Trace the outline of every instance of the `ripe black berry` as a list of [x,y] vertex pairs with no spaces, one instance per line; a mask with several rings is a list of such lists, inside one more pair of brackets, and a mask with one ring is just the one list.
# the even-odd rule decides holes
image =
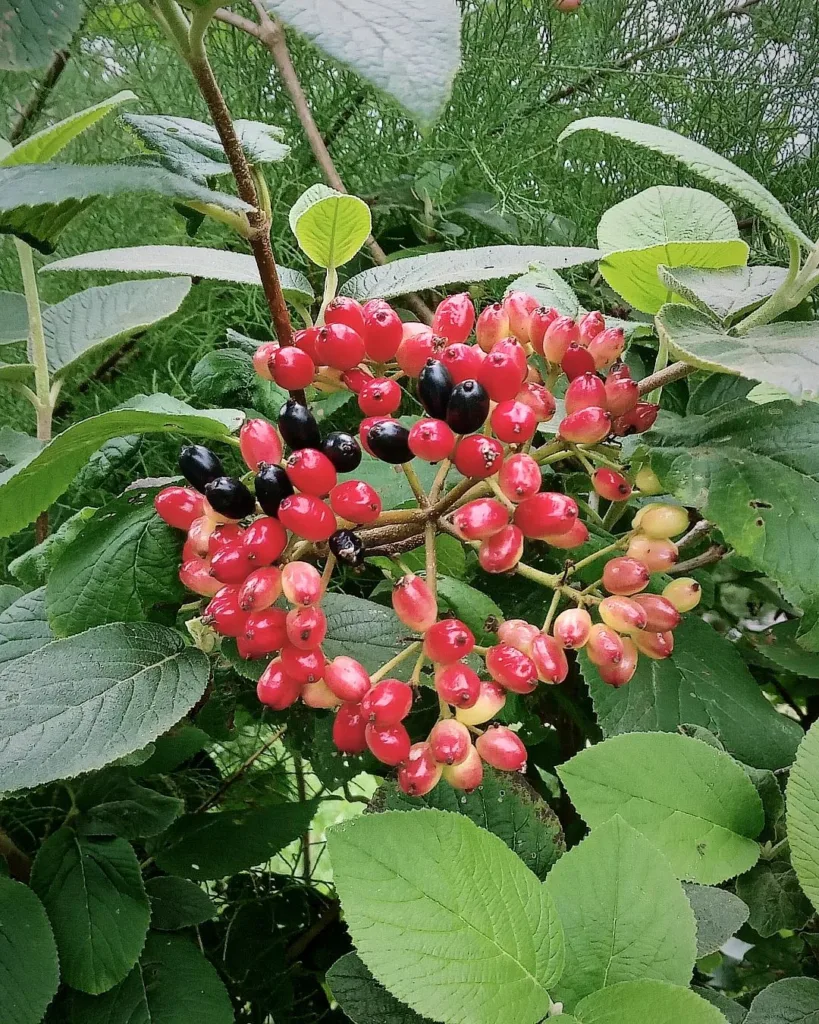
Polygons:
[[321,444],[320,430],[316,421],[307,407],[293,399],[289,399],[281,408],[278,421],[279,432],[287,444],[294,450],[305,448],[320,448]]
[[201,445],[189,445],[183,447],[180,452],[178,462],[180,470],[188,481],[199,491],[203,492],[207,484],[218,477],[223,476],[224,472],[220,459],[209,449]]
[[434,359],[429,359],[419,374],[417,393],[419,400],[428,414],[433,418],[442,420],[446,418],[447,409],[453,389],[453,383],[451,375],[446,367],[441,361]]
[[367,436],[367,442],[374,455],[381,460],[395,465],[410,462],[413,456],[408,444],[409,430],[396,420],[382,420],[373,425],[370,429]]
[[364,560],[364,545],[360,538],[351,530],[342,529],[335,532],[329,539],[329,548],[339,561],[351,566],[360,566]]
[[351,434],[339,431],[329,433],[319,448],[330,460],[338,472],[343,473],[354,471],[360,464],[362,459],[362,451],[357,441]]
[[479,430],[483,425],[489,413],[490,400],[488,394],[482,385],[475,380],[469,379],[454,387],[451,394],[446,416],[446,423],[458,434],[468,434]]
[[238,520],[252,515],[255,510],[256,504],[253,496],[247,487],[237,478],[225,476],[220,476],[205,485],[204,492],[209,503],[215,511],[228,518]]
[[285,469],[278,465],[265,465],[260,469],[255,478],[255,487],[256,497],[264,512],[270,516],[277,516],[281,502],[294,493],[294,488]]

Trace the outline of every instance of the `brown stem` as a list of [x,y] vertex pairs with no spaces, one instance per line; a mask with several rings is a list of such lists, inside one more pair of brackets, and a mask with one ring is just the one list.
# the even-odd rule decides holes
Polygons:
[[336,900],[332,900],[315,922],[298,937],[286,951],[285,958],[288,963],[295,961],[324,930],[338,919],[340,912],[340,903]]
[[639,382],[639,392],[641,396],[647,394],[655,389],[684,378],[696,372],[697,368],[684,362],[676,362],[656,373],[650,375]]
[[708,548],[705,552],[686,561],[678,563],[670,569],[668,571],[670,575],[679,575],[718,562],[729,553],[729,549],[721,545],[715,544]]
[[244,776],[254,763],[276,743],[285,732],[286,727],[282,727],[277,730],[230,776],[225,780],[219,788],[198,807],[194,813],[203,813],[217,804],[231,787]]
[[24,883],[28,883],[30,878],[32,861],[14,842],[3,829],[0,829],[0,856],[6,860],[11,877]]
[[51,92],[57,83],[66,67],[71,55],[70,49],[58,51],[52,59],[34,93],[22,109],[17,119],[9,132],[8,140],[13,147],[26,137],[42,112]]

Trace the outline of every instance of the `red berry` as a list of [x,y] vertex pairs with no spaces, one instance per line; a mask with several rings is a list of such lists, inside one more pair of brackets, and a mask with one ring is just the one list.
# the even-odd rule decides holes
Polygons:
[[538,539],[548,534],[564,534],[571,530],[577,520],[579,507],[571,497],[555,492],[541,492],[520,503],[514,513],[514,522],[527,538]]
[[530,323],[532,314],[539,305],[538,300],[524,291],[512,291],[506,295],[503,305],[509,320],[509,332],[522,343],[526,344],[530,342]]
[[333,464],[328,457],[318,450],[310,448],[302,448],[292,453],[286,462],[285,467],[288,477],[293,485],[304,493],[319,496],[327,495],[335,486],[337,482],[337,472]]
[[650,581],[650,572],[644,563],[633,557],[617,557],[610,560],[604,567],[602,575],[602,582],[605,589],[610,593],[625,596],[631,596],[644,590]]
[[388,378],[381,377],[372,379],[363,386],[358,394],[358,404],[365,416],[389,415],[397,411],[401,404],[402,392],[397,382]]
[[279,651],[287,643],[286,624],[286,616],[283,610],[276,608],[272,608],[247,614],[243,636],[249,655],[256,657]]
[[480,685],[480,691],[476,702],[472,705],[456,707],[456,719],[467,725],[479,725],[495,717],[505,705],[506,699],[506,692],[503,687],[493,681],[482,681]]
[[537,425],[537,417],[530,406],[522,402],[514,400],[500,402],[493,411],[490,418],[491,427],[496,436],[503,442],[519,444],[528,442],[534,435]]
[[352,704],[346,703],[339,707],[334,719],[332,734],[335,746],[343,753],[354,755],[361,753],[368,748],[365,736],[367,721],[358,704]]
[[408,758],[411,746],[411,741],[406,729],[401,723],[385,727],[379,727],[370,723],[366,725],[365,734],[366,742],[371,752],[379,761],[390,766],[397,766]]
[[631,495],[632,489],[631,485],[624,475],[614,470],[604,467],[596,470],[591,479],[595,492],[605,499],[614,502],[626,501]]
[[592,407],[604,407],[606,400],[605,386],[603,380],[595,374],[589,373],[575,378],[569,385],[564,396],[564,403],[567,415]]
[[283,451],[281,437],[273,424],[261,419],[253,419],[245,422],[240,431],[239,437],[241,454],[248,467],[255,472],[264,464],[277,464],[281,462]]
[[[217,524],[210,534],[208,541],[208,552],[211,557],[224,548],[234,546],[240,541],[246,545],[247,535],[250,529],[246,530],[234,523]],[[252,549],[250,553],[257,565],[263,564]]]
[[524,744],[514,732],[505,726],[493,726],[477,739],[475,746],[478,753],[482,759],[496,769],[503,771],[522,771],[526,768],[527,754]]
[[342,296],[337,296],[326,307],[324,316],[325,324],[343,324],[363,337],[366,327],[364,310],[361,304],[353,298]]
[[625,337],[622,328],[610,328],[599,333],[591,339],[588,345],[589,354],[593,357],[596,368],[600,370],[607,368],[619,359],[625,347]]
[[578,326],[581,342],[586,346],[595,337],[605,330],[605,318],[600,311],[592,311],[584,314],[578,319]]
[[643,628],[651,632],[664,632],[675,629],[681,621],[681,613],[667,597],[653,594],[638,594],[631,600],[640,605],[646,614],[646,621]]
[[311,357],[305,352],[294,345],[278,349],[271,361],[271,368],[274,380],[278,386],[286,390],[300,390],[312,384],[316,371],[316,367]]
[[414,323],[404,325],[403,337],[396,355],[398,364],[402,371],[412,378],[417,378],[429,359],[437,357],[443,350],[445,346],[444,339],[437,338],[429,328],[423,325]]
[[[244,533],[242,541],[245,548],[252,555],[256,565],[270,565],[280,557],[287,544],[287,535],[286,531],[279,521],[272,517],[262,517],[253,521]],[[220,528],[217,532],[230,529],[230,525]]]
[[438,614],[437,601],[427,584],[419,577],[413,574],[408,574],[401,578],[395,585],[392,592],[392,604],[396,614],[402,623],[412,630],[423,633],[435,623]]
[[173,486],[165,488],[156,494],[154,501],[154,506],[158,514],[168,525],[181,530],[187,530],[192,526],[193,522],[203,515],[203,496],[191,488]]
[[364,387],[375,379],[371,373],[360,366],[356,366],[345,372],[341,375],[341,379],[345,386],[354,393],[359,394]]
[[483,765],[480,756],[474,746],[471,746],[466,758],[461,764],[450,766],[444,766],[442,774],[444,779],[455,789],[471,792],[479,786],[483,777]]
[[504,451],[502,445],[495,439],[475,434],[466,437],[459,441],[455,450],[454,463],[457,470],[465,476],[483,479],[493,475],[498,472],[502,464]]
[[613,595],[602,600],[598,606],[598,611],[603,622],[620,633],[628,633],[645,628],[647,623],[647,615],[645,610],[637,603],[627,596]]
[[318,607],[313,606],[293,609],[286,614],[286,637],[290,644],[301,650],[309,650],[320,646],[326,637],[327,627],[327,621],[324,612]]
[[493,401],[499,402],[514,399],[525,380],[527,369],[525,353],[519,342],[509,338],[498,341],[482,362],[476,379],[481,383]]
[[343,482],[334,487],[330,494],[330,504],[336,515],[353,523],[361,525],[371,523],[377,519],[382,509],[382,501],[376,490],[368,483],[358,480],[352,480]]
[[506,689],[516,693],[527,694],[533,691],[537,685],[538,674],[534,661],[526,654],[507,644],[501,643],[490,649],[486,656],[486,668],[492,678]]
[[530,455],[523,453],[513,455],[505,461],[500,471],[498,481],[500,488],[506,497],[512,501],[518,503],[538,493],[541,485],[541,473],[540,466]]
[[592,625],[591,617],[585,609],[579,608],[565,610],[558,615],[553,624],[553,634],[558,643],[564,648],[575,650],[582,648],[586,644]]
[[450,664],[469,656],[474,646],[474,635],[464,623],[456,619],[446,619],[432,625],[426,632],[424,639],[424,653],[434,662],[438,664]]
[[208,605],[202,618],[203,623],[212,625],[215,630],[223,636],[238,637],[244,633],[248,616],[240,607],[238,601],[238,587],[232,586],[227,586],[221,588]]
[[485,308],[478,317],[476,325],[476,336],[478,345],[483,352],[488,353],[496,342],[510,335],[510,322],[504,303],[496,303]]
[[589,531],[585,524],[578,518],[568,532],[558,534],[548,533],[543,535],[540,539],[552,546],[562,549],[572,549],[583,545],[589,540]]
[[660,632],[650,632],[637,630],[630,635],[640,653],[653,660],[662,660],[672,656],[674,645],[674,637],[672,631]]
[[330,508],[320,499],[312,495],[300,494],[290,496],[284,499],[279,507],[278,517],[283,526],[304,539],[314,542],[327,541],[337,528],[336,519]]
[[398,724],[409,714],[413,700],[412,688],[407,684],[395,679],[386,679],[379,682],[365,693],[361,701],[361,708],[368,721],[380,728]]
[[223,583],[213,577],[210,564],[201,558],[195,557],[184,562],[181,566],[179,572],[179,579],[186,588],[201,596],[212,597],[221,590]]
[[542,355],[544,340],[546,332],[551,325],[560,315],[558,310],[551,307],[539,306],[532,313],[530,318],[529,327],[530,340],[535,351]]
[[593,444],[602,441],[608,434],[611,429],[611,420],[609,415],[602,407],[587,407],[564,417],[559,426],[559,435],[562,439],[572,443]]
[[603,682],[614,687],[620,687],[628,683],[633,676],[638,662],[638,649],[630,637],[621,637],[623,652],[620,661],[615,664],[609,664],[597,665],[598,672]]
[[572,317],[562,316],[554,320],[548,327],[543,340],[543,356],[551,363],[560,365],[570,345],[579,341],[579,331],[576,323]]
[[257,686],[257,694],[259,701],[277,711],[284,710],[294,704],[300,695],[301,685],[294,679],[286,674],[281,659],[276,659],[267,666],[259,679]]
[[301,650],[290,645],[285,645],[281,650],[281,660],[284,671],[301,685],[312,684],[324,678],[326,660],[320,647],[308,650]]
[[529,406],[534,412],[538,422],[545,422],[553,418],[556,408],[556,402],[550,391],[543,385],[536,382],[526,381],[516,396],[516,400]]
[[435,419],[421,419],[414,424],[409,433],[408,442],[411,452],[417,457],[432,463],[442,461],[450,456],[455,446],[456,436],[450,427],[444,421]]
[[593,373],[595,369],[594,359],[583,345],[577,342],[572,342],[569,346],[561,361],[561,368],[570,381],[586,373]]
[[600,666],[620,664],[624,655],[623,639],[610,627],[599,623],[592,626],[586,646],[586,651],[590,660],[596,665]]
[[346,325],[339,323],[327,325],[319,330],[316,340],[316,349],[319,365],[326,365],[339,370],[348,370],[357,365],[365,358],[365,346],[361,335]]
[[363,336],[365,343],[366,355],[375,362],[386,362],[391,360],[396,356],[403,337],[403,325],[397,313],[386,303],[371,307],[369,303],[365,306],[365,328]]
[[475,309],[469,294],[465,292],[447,297],[437,307],[435,311],[432,326],[433,333],[446,339],[448,343],[464,343],[469,336],[475,324]]
[[331,690],[344,701],[358,704],[371,688],[370,676],[359,662],[350,657],[341,655],[326,664],[324,671],[324,680]]
[[476,672],[467,665],[462,663],[456,663],[440,667],[435,671],[435,686],[440,698],[446,702],[460,708],[471,708],[477,701],[481,691],[481,681]]
[[429,743],[419,742],[411,746],[407,758],[399,768],[397,779],[400,788],[409,796],[422,797],[431,791],[439,782],[442,775],[442,767],[434,757]]
[[428,742],[432,755],[437,762],[448,765],[459,764],[465,760],[472,746],[472,742],[470,733],[466,726],[454,719],[445,719],[436,723],[429,735]]
[[676,564],[679,556],[678,548],[672,541],[664,539],[653,539],[637,533],[630,542],[626,553],[630,559],[635,559],[642,563],[649,572],[666,572]]
[[554,637],[541,632],[533,641],[531,655],[540,680],[550,685],[563,683],[568,674],[568,662],[563,649]]
[[635,433],[641,433],[650,429],[656,420],[659,412],[659,405],[641,402],[628,412],[616,418],[612,425],[612,432],[617,436],[628,436]]
[[485,357],[484,353],[479,346],[460,343],[448,345],[440,355],[440,360],[447,369],[454,384],[458,384],[468,379],[477,379],[480,369]]
[[319,365],[319,360],[316,343],[320,329],[317,325],[294,332],[293,341],[295,346],[309,355],[315,365]]
[[281,594],[281,572],[277,567],[272,566],[253,570],[241,585],[238,597],[240,607],[247,612],[263,610],[272,606]]
[[461,538],[468,541],[477,540],[483,540],[492,536],[504,528],[509,523],[509,513],[506,507],[494,498],[480,498],[468,503],[456,510],[452,517],[452,523]]
[[522,557],[524,546],[524,537],[522,531],[516,526],[510,524],[491,537],[482,542],[478,552],[479,562],[484,571],[491,573],[502,573],[511,571],[518,563]]
[[617,376],[611,371],[606,379],[605,386],[606,399],[605,406],[613,417],[620,417],[630,412],[637,406],[639,399],[639,385],[629,376]]
[[522,619],[510,619],[503,621],[498,630],[498,638],[502,643],[507,644],[528,655],[531,653],[531,645],[540,632],[537,627]]
[[281,581],[285,597],[293,605],[299,607],[309,607],[319,603],[322,597],[323,589],[321,575],[312,564],[302,561],[294,561],[286,564],[282,571]]
[[241,543],[230,546],[224,547],[212,557],[210,570],[212,575],[223,584],[238,584],[243,582],[256,566],[255,561],[249,551]]
[[303,703],[307,706],[316,709],[329,709],[339,707],[342,703],[340,699],[332,692],[322,678],[316,682],[304,685],[301,691],[301,698]]

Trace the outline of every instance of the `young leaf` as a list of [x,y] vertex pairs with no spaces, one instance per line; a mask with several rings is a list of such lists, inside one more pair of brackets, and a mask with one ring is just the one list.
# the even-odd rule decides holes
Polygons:
[[0,69],[7,71],[29,71],[47,66],[54,52],[67,46],[80,25],[84,8],[83,0],[15,0],[14,5],[5,5],[5,12],[0,22]]
[[20,588],[12,584],[0,584],[0,615],[16,601],[26,593]]
[[621,118],[609,117],[590,117],[571,122],[558,139],[558,143],[580,131],[594,131],[633,143],[638,146],[675,159],[701,177],[726,190],[758,212],[763,218],[781,230],[786,236],[796,240],[809,249],[814,243],[790,217],[782,204],[762,185],[750,175],[725,158],[700,144],[665,128]]
[[[367,671],[373,672],[397,654],[404,647],[411,635],[391,609],[353,596],[340,593],[327,593],[322,601],[322,607],[327,617],[327,637],[322,646],[326,657],[330,659],[343,654],[354,658],[362,663]],[[395,677],[407,677],[412,669],[411,661],[396,667]]]
[[727,323],[744,315],[772,295],[786,279],[788,274],[787,268],[774,266],[741,266],[718,269],[700,269],[689,267],[674,267],[661,266],[657,269],[661,279],[668,289],[683,298],[704,313]]
[[801,889],[796,873],[786,857],[761,861],[750,871],[740,876],[736,882],[737,895],[750,907],[749,925],[762,937],[769,938],[784,929],[793,931],[802,929],[813,915],[813,908]]
[[0,987],[0,1019],[6,1024],[39,1024],[59,985],[59,967],[54,936],[43,906],[31,888],[8,878],[0,877],[0,912],[3,940],[0,944],[0,973],[4,981]]
[[[55,261],[43,267],[40,272],[86,270],[97,270],[109,272],[162,274],[178,275],[228,281],[262,287],[255,259],[249,255],[197,246],[147,245],[96,251]],[[277,269],[285,297],[288,301],[310,306],[316,297],[308,279],[303,273],[278,265]]]
[[174,931],[204,923],[216,916],[216,907],[200,886],[184,878],[172,876],[159,876],[146,881],[145,888],[151,904],[151,924],[153,928],[162,931]]
[[40,588],[27,594],[23,594],[0,613],[0,670],[9,663],[38,650],[53,640],[54,636],[48,624],[45,606],[45,588]]
[[154,624],[110,624],[58,642],[0,666],[0,705],[3,709],[3,738],[0,744],[0,784],[7,793],[97,769],[144,746],[171,727],[200,699],[208,682],[209,668],[206,656],[194,648],[186,647],[177,631]]
[[690,982],[697,950],[694,914],[681,887],[664,858],[617,814],[559,860],[547,878],[546,887],[552,897],[564,930],[566,960],[563,975],[551,996],[571,1011],[587,994],[621,982],[652,978],[682,985]]
[[749,917],[749,909],[743,901],[732,893],[722,889],[689,883],[684,883],[683,888],[693,910],[696,921],[697,943],[697,960],[717,951],[739,930]]
[[633,1024],[640,1021],[648,1021],[652,1024],[726,1024],[722,1014],[713,1006],[689,989],[653,980],[628,982],[603,989],[586,997],[577,1008],[576,1013],[581,1024]]
[[348,953],[335,962],[326,975],[326,980],[334,997],[347,1017],[355,1024],[372,1024],[375,1020],[385,1024],[431,1024],[428,1019],[422,1017],[409,1007],[403,1004],[378,982],[355,953]]
[[316,184],[305,191],[292,207],[289,216],[290,226],[303,252],[316,264],[325,268],[334,269],[348,262],[360,249],[371,232],[372,223],[369,208],[362,200],[354,196],[340,193],[322,184]]
[[609,739],[579,753],[556,769],[573,802],[592,830],[619,814],[666,856],[678,878],[713,885],[750,869],[759,858],[759,846],[754,840],[763,826],[762,801],[739,763],[705,743],[673,733],[635,733]]
[[456,5],[449,0],[442,4],[433,0],[358,0],[353,4],[338,0],[262,0],[267,11],[312,41],[323,50],[396,100],[423,124],[431,123],[440,115],[449,97],[454,77],[460,62],[460,13]]
[[756,996],[745,1020],[745,1024],[819,1024],[819,981],[813,978],[803,977],[791,977],[771,984]]
[[390,298],[411,292],[446,286],[462,282],[474,282],[506,278],[527,272],[531,264],[539,264],[554,269],[561,269],[595,261],[601,256],[598,250],[587,248],[499,245],[469,249],[446,251],[399,259],[383,266],[370,269],[351,278],[340,288],[341,294],[353,297],[362,302],[375,297]]
[[708,193],[695,189],[656,185],[608,209],[598,224],[598,245],[604,255],[600,262],[600,269],[608,284],[632,305],[643,312],[656,313],[669,297],[667,287],[658,279],[657,266],[723,267],[741,265],[747,261],[749,247],[740,238],[736,220],[728,206]]
[[92,994],[104,993],[123,979],[134,965],[143,947],[150,917],[150,905],[143,886],[139,863],[131,845],[123,839],[95,841],[76,835],[70,828],[61,828],[47,839],[40,847],[32,869],[31,885],[44,904],[53,928],[59,954],[62,979],[73,988]]
[[819,724],[815,723],[806,735],[799,748],[795,762],[791,770],[786,792],[787,816],[787,832],[791,854],[791,861],[803,890],[815,907],[819,907]]
[[392,994],[422,1014],[455,1024],[495,1024],[500,1018],[533,1024],[544,1016],[550,1005],[548,990],[560,978],[563,962],[563,934],[552,900],[538,880],[499,838],[480,829],[464,816],[432,810],[423,813],[397,812],[363,816],[333,828],[327,837],[336,886],[348,926],[363,963]]

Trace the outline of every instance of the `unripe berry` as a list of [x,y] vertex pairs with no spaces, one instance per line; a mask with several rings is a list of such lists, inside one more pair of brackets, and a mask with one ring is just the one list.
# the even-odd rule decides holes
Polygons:
[[339,370],[348,370],[357,365],[365,358],[365,347],[363,339],[356,331],[340,323],[327,325],[319,330],[315,345],[319,365],[326,365]]
[[564,396],[564,403],[567,414],[571,414],[581,410],[596,407],[604,408],[606,404],[606,395],[604,381],[594,373],[588,373],[578,377],[571,381]]
[[620,661],[616,664],[597,665],[598,672],[603,682],[616,688],[620,687],[628,683],[635,673],[638,662],[638,650],[631,637],[621,637],[623,652]]
[[252,358],[254,369],[257,374],[264,379],[272,381],[273,377],[270,367],[270,362],[279,348],[278,342],[268,342],[257,347]]
[[525,353],[520,343],[510,337],[497,342],[481,364],[477,378],[486,390],[492,401],[501,402],[514,399],[526,378],[527,366]]
[[518,503],[538,493],[541,485],[541,473],[540,466],[529,454],[519,453],[513,455],[505,461],[500,471],[498,481],[501,490],[506,497],[513,502]]
[[523,619],[510,619],[504,621],[498,629],[498,637],[500,641],[530,656],[533,641],[540,633],[537,627]]
[[543,353],[544,339],[546,332],[551,325],[561,314],[553,307],[539,306],[531,313],[529,324],[530,341],[535,351],[542,355]]
[[636,534],[632,539],[627,550],[627,554],[630,558],[638,560],[644,564],[650,572],[666,572],[675,565],[679,557],[678,547],[671,541],[663,539],[653,539],[641,534]]
[[293,342],[295,346],[306,353],[313,361],[316,366],[318,363],[318,354],[316,348],[316,342],[320,328],[317,325],[297,331],[293,334]]
[[611,371],[606,379],[605,388],[606,399],[605,406],[613,417],[619,417],[628,413],[635,408],[639,400],[639,385],[629,377],[615,376]]
[[507,443],[522,444],[531,440],[537,427],[537,418],[533,410],[528,404],[513,399],[500,402],[493,411],[490,419],[492,430],[500,440]]
[[539,423],[551,420],[556,410],[556,402],[551,392],[542,384],[536,382],[526,381],[515,397],[517,401],[528,405],[533,411]]
[[357,755],[367,749],[365,734],[367,722],[358,704],[342,704],[338,709],[334,719],[332,734],[334,744],[340,752],[352,755]]
[[693,610],[700,602],[702,595],[702,589],[700,585],[695,579],[688,577],[681,577],[669,583],[663,590],[663,595],[674,607],[679,612],[684,613]]
[[539,539],[550,545],[560,549],[572,549],[583,545],[589,541],[589,532],[586,524],[579,519],[577,519],[571,529],[564,533],[557,534],[549,533],[543,534]]
[[434,314],[432,326],[433,333],[446,339],[448,343],[462,343],[466,341],[475,325],[475,308],[468,293],[464,292],[447,297],[437,307]]
[[179,569],[179,578],[184,587],[201,596],[212,597],[219,592],[226,581],[220,581],[212,575],[210,563],[200,558],[195,557],[184,562]]
[[472,746],[472,742],[470,733],[466,726],[454,719],[445,719],[436,723],[429,735],[428,742],[432,755],[437,762],[448,765],[460,764],[466,759]]
[[495,717],[505,705],[506,699],[506,690],[494,681],[482,681],[480,685],[480,693],[475,703],[467,707],[456,707],[456,719],[466,725],[479,725]]
[[438,664],[450,664],[468,656],[474,647],[474,635],[464,623],[456,619],[446,619],[432,625],[425,633],[423,651],[434,662]]
[[287,640],[295,647],[302,650],[308,650],[318,647],[324,641],[327,630],[327,621],[324,612],[316,606],[311,607],[295,608],[288,612],[286,616],[286,630]]
[[465,476],[484,479],[497,473],[501,467],[504,453],[503,446],[495,439],[480,435],[471,435],[460,440],[457,445],[454,456],[454,464],[457,470]]
[[549,326],[544,335],[542,353],[549,363],[560,365],[570,345],[579,342],[579,331],[576,323],[571,317],[562,316],[555,319]]
[[534,662],[529,656],[509,645],[501,643],[489,649],[486,658],[486,668],[492,678],[506,689],[518,693],[527,694],[532,692],[537,686],[538,673]]
[[601,370],[610,366],[620,358],[625,347],[625,337],[622,328],[609,328],[596,335],[588,344],[588,351],[593,358],[597,369]]
[[509,336],[511,328],[508,314],[504,303],[496,303],[485,308],[479,315],[476,325],[476,336],[479,347],[486,353],[490,352],[495,343],[501,339]]
[[365,307],[365,329],[363,335],[365,345],[366,355],[375,362],[387,362],[395,357],[403,338],[403,325],[397,313],[388,304],[384,303],[379,306],[372,308]]
[[312,384],[316,371],[316,366],[309,355],[294,345],[277,349],[271,361],[271,370],[274,380],[279,387],[290,391],[299,390]]
[[518,736],[507,727],[503,726],[492,726],[476,740],[475,748],[482,759],[496,769],[503,771],[522,771],[526,768],[527,755],[526,748]]
[[238,587],[232,586],[227,586],[221,588],[210,602],[205,610],[202,620],[205,624],[212,625],[215,630],[222,635],[230,637],[239,637],[245,630],[248,616],[240,607],[238,603]]
[[564,534],[571,530],[577,520],[579,508],[573,498],[557,492],[541,492],[524,500],[517,507],[514,514],[514,522],[528,538],[538,539],[548,534]]
[[648,465],[644,465],[637,473],[635,477],[635,486],[639,489],[642,494],[649,496],[655,495],[663,493],[663,487],[659,479],[652,469]]
[[585,347],[580,342],[574,342],[569,345],[561,361],[561,368],[570,381],[586,373],[594,373],[596,368],[593,358]]
[[623,639],[611,628],[602,624],[594,624],[591,629],[585,649],[590,660],[597,666],[603,666],[619,664],[622,660],[624,655],[624,648]]
[[281,650],[287,641],[286,622],[286,615],[283,610],[276,608],[271,608],[266,610],[251,613],[246,616],[243,638],[247,655],[251,657],[258,657]]
[[607,500],[613,502],[625,501],[631,496],[632,490],[631,486],[623,474],[611,469],[604,467],[596,470],[591,479],[595,492]]
[[397,776],[398,785],[405,794],[415,797],[422,797],[435,788],[442,776],[443,766],[438,763],[434,757],[429,743],[419,742],[411,746],[406,759],[400,766]]
[[443,766],[443,778],[454,788],[467,792],[471,792],[481,784],[483,777],[483,763],[475,747],[471,746],[466,758],[461,764],[450,766]]
[[530,322],[532,314],[539,304],[537,299],[522,291],[512,291],[506,295],[503,305],[509,320],[509,332],[523,344],[530,343]]
[[[445,347],[445,340],[437,337],[427,326],[416,324],[406,324],[404,328],[403,338],[397,351],[397,362],[402,371],[410,377],[417,378],[429,359],[438,357]],[[408,331],[410,327],[420,329]]]
[[177,529],[186,530],[190,529],[194,521],[203,516],[203,496],[191,488],[185,487],[172,486],[165,488],[156,494],[154,501],[154,506],[157,513],[167,524]]
[[600,311],[591,311],[582,315],[578,321],[578,327],[581,343],[586,345],[603,331],[605,330],[605,318]]
[[281,579],[282,589],[287,600],[293,605],[299,607],[307,607],[320,603],[323,591],[321,575],[312,564],[302,561],[294,561],[286,564],[282,570]]
[[412,573],[401,578],[395,585],[392,592],[392,603],[394,611],[402,623],[415,632],[425,633],[437,620],[438,609],[436,598],[424,580]]
[[267,666],[257,682],[257,696],[260,702],[277,711],[284,710],[294,704],[301,692],[300,684],[285,673],[281,660],[276,659]]
[[517,526],[509,524],[491,537],[482,542],[478,552],[479,562],[484,571],[497,574],[511,571],[518,563],[522,557],[524,546],[524,537],[522,531]]
[[320,679],[318,681],[304,685],[301,690],[301,698],[303,703],[307,706],[316,709],[327,709],[339,707],[342,703],[338,697],[331,691],[324,681]]
[[252,556],[256,565],[262,566],[271,564],[277,560],[285,549],[287,542],[287,532],[278,520],[272,517],[260,517],[252,522],[245,532],[242,541],[243,545]]
[[326,665],[326,660],[320,647],[304,651],[286,644],[281,650],[280,655],[284,671],[301,685],[313,684],[323,678]]
[[386,679],[379,682],[365,693],[361,701],[361,708],[368,721],[379,727],[384,727],[398,724],[409,714],[413,700],[412,688],[407,684],[395,679]]
[[650,571],[643,561],[635,557],[615,557],[608,562],[603,569],[602,580],[604,588],[612,594],[627,596],[631,596],[645,590],[650,581]]
[[457,708],[472,708],[479,698],[481,691],[481,681],[476,672],[467,665],[459,663],[439,667],[435,673],[435,687],[438,694],[441,699]]
[[343,701],[358,704],[370,690],[371,685],[370,676],[359,662],[350,657],[342,655],[325,664],[323,678],[328,687]]
[[247,612],[263,610],[272,606],[281,594],[281,572],[277,567],[271,566],[258,569],[252,572],[241,585],[238,598],[240,607]]
[[449,457],[455,448],[456,436],[447,423],[439,419],[423,419],[416,422],[410,430],[408,438],[408,443],[411,453],[424,461],[432,463],[441,461]]
[[540,680],[551,685],[563,683],[568,674],[568,662],[563,649],[554,637],[541,632],[533,641],[531,655]]
[[642,533],[653,539],[666,539],[680,535],[688,529],[689,523],[689,515],[686,509],[674,505],[652,504],[644,507],[640,510],[639,524],[635,519],[634,526],[638,526]]
[[283,451],[281,438],[274,425],[262,419],[253,419],[245,422],[240,431],[239,438],[242,457],[250,470],[257,472],[262,464],[277,464],[281,462]]
[[641,402],[628,412],[615,418],[612,423],[612,433],[616,436],[628,436],[649,430],[656,420],[659,412],[659,405]]
[[506,507],[494,498],[480,498],[468,503],[455,511],[452,517],[452,523],[461,538],[468,541],[481,540],[491,537],[505,527],[509,521],[509,513]]
[[559,426],[559,436],[570,443],[587,444],[594,444],[603,440],[611,430],[611,419],[608,413],[601,407],[587,407],[564,417]]
[[440,360],[450,373],[453,384],[457,384],[469,379],[477,379],[485,356],[484,352],[478,346],[457,343],[448,346],[440,355]]
[[374,378],[364,384],[358,394],[358,401],[359,407],[365,416],[389,415],[397,411],[401,405],[402,395],[401,387],[395,380],[383,378]]
[[286,471],[291,482],[296,488],[305,494],[321,497],[327,495],[337,482],[337,473],[333,464],[321,451],[311,448],[302,448],[292,453],[285,465]]
[[353,298],[342,296],[337,296],[326,306],[324,318],[326,324],[341,323],[363,336],[365,331],[365,321],[364,310],[360,303]]
[[646,613],[646,624],[643,628],[651,632],[663,632],[675,629],[681,620],[680,611],[668,597],[652,594],[638,594],[631,599],[640,605]]
[[376,490],[370,484],[360,480],[351,480],[340,483],[333,488],[329,495],[330,504],[336,515],[359,525],[368,524],[374,522],[380,514],[382,509],[382,501]]
[[672,631],[660,632],[636,631],[632,634],[633,641],[640,653],[653,660],[663,660],[671,656],[674,646],[674,637]]
[[390,766],[397,766],[408,758],[411,747],[411,741],[406,729],[401,723],[385,727],[378,727],[372,724],[367,724],[365,731],[366,742],[371,752],[379,761]]
[[226,547],[216,553],[211,560],[210,571],[214,578],[224,584],[241,584],[255,568],[255,562],[247,549],[241,543],[232,546]]
[[329,506],[319,498],[308,494],[299,494],[285,498],[279,506],[278,517],[283,526],[300,537],[313,542],[326,541],[335,531],[337,527],[336,519]]
[[592,626],[591,617],[585,609],[578,608],[564,610],[556,618],[553,625],[553,634],[558,643],[564,648],[576,650],[585,646]]
[[[205,516],[201,516],[190,525],[183,550],[191,551],[195,557],[206,558],[210,555],[214,554],[218,547],[211,551],[211,539],[215,531],[220,528],[214,521]],[[228,524],[239,532],[239,540],[242,532],[241,527],[235,524]]]
[[628,633],[645,628],[647,623],[647,614],[644,608],[627,596],[614,595],[603,599],[598,606],[598,611],[604,623],[620,633]]

